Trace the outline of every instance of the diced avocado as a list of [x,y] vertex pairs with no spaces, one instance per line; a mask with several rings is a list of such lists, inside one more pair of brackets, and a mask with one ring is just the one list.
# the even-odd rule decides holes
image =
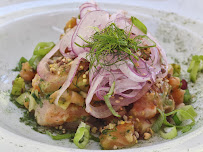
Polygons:
[[28,107],[29,112],[36,109],[37,104],[35,100],[31,95],[30,93],[26,92],[22,94],[15,100],[21,105],[24,105],[25,102],[29,102],[29,109]]
[[13,95],[19,96],[20,95],[25,91],[25,84],[24,79],[23,79],[20,77],[16,78],[13,82],[13,85],[11,93]]

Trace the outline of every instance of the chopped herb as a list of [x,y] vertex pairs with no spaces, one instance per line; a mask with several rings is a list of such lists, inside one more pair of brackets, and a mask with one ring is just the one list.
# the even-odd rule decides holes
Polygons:
[[113,140],[117,139],[117,137],[113,136],[112,138]]
[[110,130],[111,129],[106,129],[102,130],[102,132],[101,133],[105,135],[107,135],[108,132],[113,132],[117,131],[117,130],[116,126],[114,129]]
[[[128,59],[134,63],[134,59],[137,60],[145,54],[144,49],[144,48],[155,47],[156,43],[149,38],[149,37],[145,35],[134,37],[136,38],[131,38],[129,37],[129,33],[127,33],[122,29],[118,28],[115,24],[116,23],[112,23],[107,27],[105,28],[101,31],[96,30],[96,33],[91,37],[89,41],[84,39],[80,36],[81,39],[85,42],[86,42],[86,45],[80,46],[79,44],[75,43],[77,45],[84,48],[87,47],[91,48],[86,58],[90,63],[89,68],[90,66],[90,70],[93,66],[97,68],[98,66],[102,68],[107,68],[107,67],[119,62],[120,61],[124,61],[124,63],[126,59]],[[143,41],[147,41],[151,43],[152,45],[150,46],[145,46],[140,44],[143,44]],[[141,51],[141,56],[135,55],[137,51]]]
[[38,91],[36,90],[31,94],[33,98],[34,98],[38,105],[39,104],[41,108],[43,104],[38,94]]
[[26,125],[31,126],[31,128],[37,132],[44,134],[46,134],[47,130],[48,131],[52,133],[58,134],[62,134],[62,130],[58,130],[54,128],[56,127],[49,127],[41,126],[37,123],[35,118],[34,113],[31,113],[26,110],[24,113],[23,117],[20,118],[20,122],[22,122]]
[[107,135],[107,134],[109,130],[108,129],[104,129],[104,131],[103,129],[101,133],[105,135]]
[[88,116],[82,116],[81,120],[82,119],[84,121],[86,121],[87,117]]
[[94,136],[91,134],[90,135],[90,140],[92,140],[96,142],[100,142],[100,139],[99,138]]

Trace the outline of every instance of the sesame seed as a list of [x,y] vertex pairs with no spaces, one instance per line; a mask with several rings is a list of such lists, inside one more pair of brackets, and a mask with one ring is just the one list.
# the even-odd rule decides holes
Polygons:
[[89,72],[90,71],[86,71],[85,74],[87,75]]
[[124,114],[123,118],[126,122],[127,120],[127,116],[125,115]]
[[120,122],[121,126],[122,125],[126,123],[123,121]]
[[118,148],[117,147],[115,144],[113,147],[114,150]]
[[128,133],[125,135],[125,137],[129,143],[133,142],[134,139],[132,135]]
[[133,136],[133,140],[136,141],[137,140],[136,136]]
[[139,118],[136,118],[136,121],[139,122],[140,122]]
[[124,98],[123,97],[119,97],[119,99],[123,100]]
[[85,98],[87,97],[87,93],[86,93],[82,91],[80,91],[80,93],[84,99]]
[[83,78],[85,79],[87,77],[86,74],[83,74]]
[[136,131],[134,132],[137,139],[139,138],[139,133]]
[[137,61],[135,64],[136,67],[139,67],[139,63]]
[[120,101],[118,100],[114,101],[117,103],[120,103]]
[[71,60],[72,59],[68,58],[67,61],[70,62]]
[[70,65],[74,62],[72,61],[67,64]]
[[144,133],[144,139],[147,140],[151,138],[151,134],[149,133]]
[[96,133],[97,129],[98,128],[94,127],[91,129],[92,133]]
[[85,68],[82,66],[78,67],[82,70]]
[[152,135],[155,133],[153,131],[150,127],[149,131],[151,134]]
[[83,82],[86,83],[87,81],[87,79],[83,79]]

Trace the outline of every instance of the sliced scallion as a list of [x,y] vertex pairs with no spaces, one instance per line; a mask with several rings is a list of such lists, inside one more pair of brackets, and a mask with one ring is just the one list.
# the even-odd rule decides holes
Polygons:
[[160,109],[156,109],[158,110],[160,114],[156,121],[155,122],[152,127],[152,129],[154,132],[158,132],[160,129],[163,123],[164,119],[164,114]]
[[202,64],[203,60],[203,56],[202,55],[198,56],[199,55],[194,55],[192,58],[190,65],[187,71],[190,73],[190,79],[194,84],[196,81],[198,72],[199,72],[203,70],[203,62]]
[[183,122],[181,121],[180,121],[176,113],[172,118],[174,121],[176,125],[179,125]]
[[200,61],[198,60],[196,61],[195,62],[190,74],[190,80],[195,83],[197,78],[198,68],[199,70]]
[[39,42],[36,46],[34,50],[33,55],[29,61],[29,64],[33,67],[31,68],[36,69],[38,64],[45,55],[56,45],[52,42]]
[[184,103],[186,104],[190,104],[192,96],[191,95],[188,89],[185,90],[184,99]]
[[168,127],[164,128],[165,131],[170,130],[169,132],[164,132],[161,130],[160,129],[160,134],[162,138],[167,139],[172,139],[176,137],[177,135],[177,130],[175,126],[171,127]]
[[147,29],[145,25],[139,20],[136,18],[132,16],[131,15],[131,20],[133,24],[145,34],[147,34]]
[[109,98],[113,95],[115,86],[115,82],[113,82],[111,87],[108,93],[104,96],[104,100],[107,106],[114,116],[119,117],[121,117],[113,108],[110,102],[110,99]]
[[90,132],[89,134],[90,126],[87,125],[83,122],[82,121],[78,128],[75,134],[75,136],[73,140],[74,144],[81,149],[85,148],[89,141],[90,137]]
[[47,131],[46,130],[46,134],[50,136],[53,140],[57,140],[68,139],[72,139],[74,136],[73,132],[72,134],[65,134],[59,135],[61,134],[55,135],[54,136],[51,132]]
[[36,46],[34,50],[33,55],[42,56],[44,56],[56,45],[52,42],[39,42]]

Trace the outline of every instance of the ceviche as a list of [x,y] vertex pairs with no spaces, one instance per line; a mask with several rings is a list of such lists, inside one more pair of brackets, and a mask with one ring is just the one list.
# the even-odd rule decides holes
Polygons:
[[[86,2],[79,7],[80,12],[78,17],[72,17],[66,24],[64,30],[64,34],[60,35],[60,39],[56,44],[52,42],[42,42],[38,43],[34,50],[33,55],[29,60],[22,57],[14,71],[20,71],[13,83],[11,94],[11,98],[16,105],[25,109],[25,115],[20,120],[32,126],[35,130],[48,135],[55,140],[70,139],[78,148],[85,148],[90,139],[100,143],[102,149],[117,149],[130,147],[140,142],[138,140],[148,140],[156,133],[166,139],[171,139],[177,136],[178,131],[186,132],[190,130],[195,123],[196,112],[190,104],[192,97],[187,86],[187,82],[181,78],[181,67],[177,64],[169,64],[164,50],[155,39],[148,31],[146,26],[134,16],[127,16],[127,12],[121,11],[111,14],[99,8],[95,2]],[[203,69],[202,63],[203,57],[194,55],[189,69],[191,81],[195,82],[197,78],[197,73]]]

